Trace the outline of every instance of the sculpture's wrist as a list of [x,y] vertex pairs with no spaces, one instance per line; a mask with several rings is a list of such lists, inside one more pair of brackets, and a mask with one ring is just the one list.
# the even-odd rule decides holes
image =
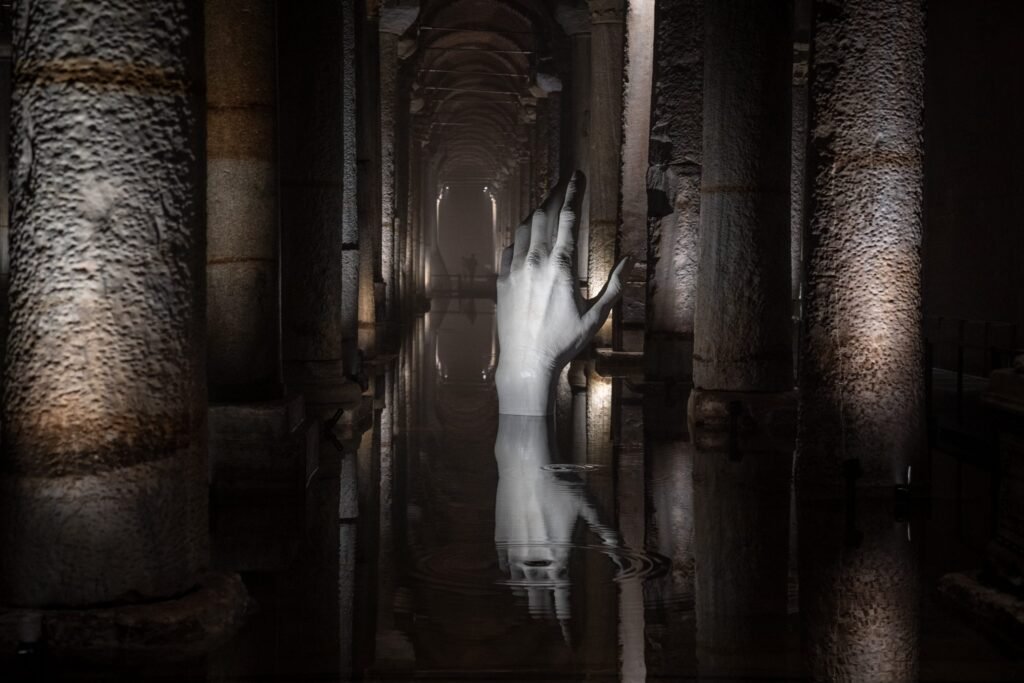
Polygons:
[[535,416],[549,415],[553,412],[554,392],[558,375],[553,369],[542,364],[524,364],[499,361],[495,376],[495,381],[499,404],[499,412],[503,414]]

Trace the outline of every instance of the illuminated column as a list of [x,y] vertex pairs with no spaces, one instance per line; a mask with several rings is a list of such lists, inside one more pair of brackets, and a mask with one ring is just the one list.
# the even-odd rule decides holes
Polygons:
[[0,600],[5,605],[73,606],[146,601],[183,593],[194,585],[207,556],[206,472],[205,267],[200,125],[202,4],[194,2],[157,0],[99,1],[89,3],[15,2],[12,183],[11,306],[2,415],[4,455],[0,481]]
[[283,343],[285,372],[288,384],[304,393],[307,403],[332,406],[356,399],[359,387],[346,380],[343,358],[343,240],[345,185],[343,44],[344,40],[342,3],[317,0],[303,3],[278,3],[281,183]]
[[790,109],[792,34],[789,3],[738,0],[727,3],[705,3],[702,182],[693,370],[695,387],[690,398],[691,437],[695,443],[694,495],[697,643],[702,675],[741,675],[747,666],[766,667],[783,649],[778,641],[787,606],[787,553],[793,416],[789,252]]
[[[888,490],[905,480],[921,449],[923,396],[920,255],[922,231],[924,11],[918,0],[896,0],[881,7],[866,0],[847,0],[836,6],[817,6],[810,85],[810,116],[808,240],[805,246],[806,279],[800,386],[801,396],[798,472],[800,483],[810,489],[818,480],[839,486],[844,461],[857,460],[863,473],[857,486]],[[855,55],[847,46],[852,39],[859,47]]]
[[[661,383],[662,391],[645,391],[645,420],[651,476],[652,540],[656,549],[673,561],[673,570],[650,589],[664,593],[665,599],[677,602],[694,598],[693,444],[680,417],[685,414],[692,378],[693,327],[699,230],[703,68],[703,0],[682,0],[673,4],[657,3],[655,14],[654,59],[656,76],[652,86],[652,111],[647,178],[648,216],[646,336],[644,342],[645,376]],[[668,644],[685,641],[687,628],[671,618],[664,626]]]
[[[620,328],[633,311],[639,314],[639,322],[642,326],[645,303],[642,286],[647,258],[647,204],[646,177],[648,169],[651,122],[654,55],[655,2],[648,0],[643,2],[630,2],[626,14],[626,43],[623,97],[621,167],[622,223],[619,233],[619,253],[633,255],[635,262],[633,281],[639,274],[641,287],[625,287],[623,314],[617,322]],[[616,347],[626,350],[643,350],[642,344],[627,338],[622,340]],[[672,12],[679,12],[678,5],[674,2]],[[638,292],[640,297],[632,297],[631,292]]]
[[652,118],[647,175],[647,209],[650,215],[647,258],[648,266],[647,335],[645,341],[645,357],[648,375],[654,378],[666,378],[689,384],[692,376],[693,332],[697,274],[702,144],[703,58],[703,3],[698,0],[683,0],[670,6],[658,4],[656,23],[655,54],[657,77],[653,89]]
[[[624,24],[625,0],[589,0],[591,35],[590,133],[589,142],[590,147],[588,181],[589,206],[587,279],[590,296],[595,296],[612,271],[616,258],[619,223],[623,100]],[[596,346],[611,346],[611,318],[595,336]]]
[[385,301],[385,319],[390,322],[396,314],[396,296],[399,243],[396,221],[400,218],[397,213],[398,201],[396,195],[396,135],[398,92],[399,38],[412,24],[418,13],[418,3],[399,0],[381,2],[379,32],[380,143],[381,184],[381,272],[384,285]]
[[282,395],[280,356],[279,244],[276,154],[276,58],[274,4],[271,0],[210,0],[205,8],[207,99],[207,217],[208,366],[211,400],[230,402],[276,399]]
[[357,38],[358,69],[356,76],[356,109],[358,137],[357,142],[357,185],[359,189],[357,216],[359,235],[359,292],[358,305],[359,327],[359,347],[369,358],[377,354],[377,284],[380,280],[381,175],[380,160],[381,144],[379,78],[379,17],[377,0],[360,0],[357,7],[361,30],[356,32]]
[[920,590],[917,540],[908,521],[895,519],[892,499],[856,500],[803,504],[799,511],[800,551],[800,608],[805,655],[813,681],[846,682],[874,680],[900,682],[918,681],[918,633],[921,597]]
[[[899,0],[881,5],[864,0],[849,0],[831,5],[816,5],[809,88],[808,228],[805,246],[804,329],[799,383],[801,394],[796,487],[800,512],[800,564],[802,609],[809,635],[807,653],[815,680],[854,681],[870,677],[894,681],[916,681],[916,588],[906,528],[893,515],[895,487],[910,482],[911,468],[921,457],[923,399],[920,262],[923,160],[921,133],[923,111],[925,20],[921,1]],[[846,547],[836,547],[845,529]],[[848,48],[851,40],[859,47],[855,55]],[[820,529],[831,518],[831,529]]]

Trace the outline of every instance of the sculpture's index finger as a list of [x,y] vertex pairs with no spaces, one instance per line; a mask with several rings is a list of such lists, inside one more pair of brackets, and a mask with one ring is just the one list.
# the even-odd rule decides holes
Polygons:
[[575,246],[575,233],[581,212],[582,202],[585,191],[586,178],[581,171],[575,170],[566,186],[565,195],[559,215],[558,229],[556,241],[556,247],[565,250],[571,251]]

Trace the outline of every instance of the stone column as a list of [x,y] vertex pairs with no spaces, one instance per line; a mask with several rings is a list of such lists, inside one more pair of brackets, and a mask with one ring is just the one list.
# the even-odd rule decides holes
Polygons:
[[359,56],[356,85],[357,119],[357,186],[359,190],[357,214],[359,234],[359,347],[369,358],[377,354],[376,322],[377,297],[376,284],[380,279],[380,227],[381,223],[380,136],[379,53],[379,17],[377,0],[363,0],[358,3],[357,12],[361,30],[357,31],[357,52]]
[[647,264],[648,284],[645,350],[648,377],[690,383],[692,376],[693,333],[697,276],[703,115],[703,3],[699,0],[684,0],[669,7],[661,3],[657,9],[655,43],[656,80],[653,87],[647,189],[649,221]]
[[[589,4],[591,35],[589,170],[587,189],[589,200],[588,244],[587,249],[588,267],[587,271],[588,297],[596,296],[611,272],[616,258],[619,221],[622,131],[624,20],[624,0],[591,0]],[[589,462],[609,467],[614,460],[613,415],[615,390],[612,379],[600,376],[595,370],[593,362],[589,362],[587,370],[587,449]],[[594,346],[610,347],[612,343],[612,319],[616,311],[594,337]]]
[[341,314],[343,362],[347,373],[352,375],[361,372],[359,354],[360,269],[360,228],[358,212],[359,199],[358,166],[357,76],[356,72],[357,54],[356,35],[357,13],[353,2],[343,2],[342,6],[343,18],[342,59],[343,63],[343,163],[344,189],[342,213],[342,310]]
[[201,128],[202,6],[197,1],[99,0],[90,3],[28,2],[15,3],[11,276],[11,314],[5,370],[2,425],[4,453],[0,474],[0,604],[36,606],[80,606],[164,598],[190,590],[207,560],[206,451],[204,193]]
[[207,99],[207,199],[208,379],[212,401],[233,402],[275,399],[281,397],[279,250],[276,151],[276,84],[275,3],[271,0],[211,0],[205,4]]
[[[799,481],[810,490],[816,480],[840,485],[844,461],[857,460],[863,473],[858,484],[886,491],[908,479],[908,469],[920,457],[923,401],[920,253],[922,230],[924,11],[919,0],[896,0],[880,8],[865,0],[849,0],[817,6],[810,84],[808,239],[805,245],[805,325],[800,382]],[[847,43],[855,38],[860,49],[852,54]]]
[[790,111],[792,28],[789,2],[738,1],[705,4],[702,188],[693,370],[695,387],[689,401],[690,433],[695,445],[694,488],[697,642],[702,675],[743,675],[747,666],[770,669],[783,649],[778,639],[786,612],[788,530],[793,410],[790,328],[789,219]]
[[[693,444],[679,415],[684,414],[692,383],[693,322],[695,299],[700,206],[700,173],[702,137],[703,43],[703,0],[684,0],[670,5],[658,3],[655,13],[654,60],[656,77],[653,82],[647,177],[648,217],[646,329],[644,344],[645,376],[652,381],[644,395],[647,442],[646,454],[652,474],[652,539],[659,551],[672,559],[674,570],[651,589],[671,600],[691,600],[694,594]],[[671,620],[665,625],[667,642],[683,641],[686,627]]]
[[380,96],[380,107],[381,221],[381,267],[385,296],[385,318],[391,324],[396,314],[398,253],[400,248],[396,226],[398,201],[396,194],[397,187],[396,130],[397,120],[399,65],[399,38],[414,22],[419,10],[418,3],[407,0],[385,0],[380,6],[379,37],[379,61],[378,84]]
[[[646,179],[648,168],[651,125],[654,52],[655,3],[630,3],[626,15],[626,42],[623,95],[621,165],[622,221],[619,237],[619,252],[633,256],[637,265],[633,270],[635,281],[637,272],[642,276],[645,270],[647,233],[647,204]],[[628,287],[625,308],[638,309],[642,330],[644,301],[642,285],[639,299],[634,306],[629,306]],[[622,347],[620,338],[617,348],[624,350],[643,350],[642,343]],[[672,12],[678,12],[679,8],[674,4]],[[618,322],[620,327],[623,321],[621,315]]]
[[[809,585],[801,604],[809,634],[807,656],[816,680],[861,681],[867,666],[874,676],[894,681],[916,680],[916,589],[913,569],[897,566],[907,552],[905,531],[893,514],[896,487],[910,483],[911,469],[922,457],[923,360],[921,324],[921,270],[925,16],[920,0],[898,0],[882,5],[860,0],[816,4],[810,66],[807,228],[805,245],[804,328],[799,382],[801,395],[796,475],[800,517],[800,575]],[[851,548],[831,550],[845,558],[840,572],[811,553],[826,533],[836,534],[842,523],[837,519],[830,532],[819,528],[830,518],[842,518],[864,537]],[[855,608],[865,596],[894,598],[871,612]],[[830,590],[832,595],[815,597],[808,590]],[[856,40],[856,54],[848,48]]]
[[279,49],[282,259],[283,345],[286,377],[289,385],[301,390],[308,402],[329,410],[359,397],[358,386],[346,380],[343,358],[343,236],[346,169],[344,146],[344,72],[343,68],[344,20],[341,3],[324,0],[300,3],[278,3]]
[[[588,189],[589,198],[588,247],[588,268],[587,277],[589,296],[595,296],[612,271],[616,261],[620,210],[621,149],[623,113],[624,26],[625,0],[589,0],[591,33],[590,118]],[[595,345],[609,347],[612,342],[612,321],[611,316],[595,337]]]
[[[570,39],[571,73],[569,96],[570,152],[567,166],[569,174],[576,168],[589,175],[591,112],[591,46],[590,17],[587,10],[560,4],[556,11],[556,18]],[[590,212],[589,201],[592,186],[588,183],[578,224],[577,255],[577,271],[581,280],[586,280],[588,261],[588,224]]]
[[[0,358],[2,356],[7,334],[9,309],[10,247],[9,217],[10,213],[10,125],[0,126]],[[0,36],[0,120],[9,122],[11,118],[12,69],[10,35]]]

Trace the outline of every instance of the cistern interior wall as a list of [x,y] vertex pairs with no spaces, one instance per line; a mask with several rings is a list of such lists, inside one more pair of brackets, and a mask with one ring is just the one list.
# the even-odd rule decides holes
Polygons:
[[1018,74],[1024,3],[999,0],[0,0],[0,263],[3,393],[0,415],[0,671],[44,671],[73,680],[79,666],[212,681],[307,675],[338,679],[607,677],[624,681],[776,677],[827,681],[1013,680],[1019,669],[1024,476],[1024,231],[1024,80]]

